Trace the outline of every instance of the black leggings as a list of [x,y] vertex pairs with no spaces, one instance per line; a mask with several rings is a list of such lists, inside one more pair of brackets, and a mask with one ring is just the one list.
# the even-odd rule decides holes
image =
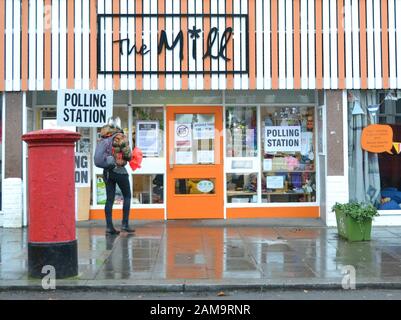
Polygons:
[[105,170],[103,177],[106,185],[106,189],[107,197],[105,208],[106,222],[108,227],[113,227],[112,218],[112,209],[115,197],[116,187],[116,183],[122,192],[123,196],[123,215],[122,226],[128,226],[129,215],[130,211],[131,197],[130,182],[129,184],[128,174],[118,174],[110,170]]

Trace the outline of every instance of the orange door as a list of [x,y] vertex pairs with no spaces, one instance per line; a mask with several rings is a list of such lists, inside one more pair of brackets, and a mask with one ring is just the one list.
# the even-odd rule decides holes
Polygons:
[[224,218],[223,183],[223,137],[222,133],[223,117],[221,107],[183,107],[167,107],[167,181],[167,219],[173,219]]

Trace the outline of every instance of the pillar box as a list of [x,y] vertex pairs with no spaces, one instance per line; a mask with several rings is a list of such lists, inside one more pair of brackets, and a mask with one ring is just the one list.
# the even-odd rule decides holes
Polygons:
[[75,228],[75,180],[74,176],[75,166],[74,157],[75,147],[74,143],[80,139],[80,133],[63,130],[48,129],[31,132],[23,135],[21,139],[28,144],[28,210],[29,214],[28,241],[28,275],[35,278],[43,278],[42,267],[48,265],[55,267],[56,278],[64,278],[78,275],[78,261],[77,244]]

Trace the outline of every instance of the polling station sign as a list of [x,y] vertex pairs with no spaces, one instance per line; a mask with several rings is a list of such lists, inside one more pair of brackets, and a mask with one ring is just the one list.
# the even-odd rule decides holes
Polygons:
[[89,187],[90,185],[90,168],[89,164],[90,156],[88,153],[75,153],[75,187],[79,188],[84,187]]
[[301,151],[301,126],[265,126],[265,152],[292,152]]
[[83,90],[59,90],[57,96],[57,125],[62,126],[93,127],[101,127],[106,124],[108,118],[112,117],[113,109],[113,91]]

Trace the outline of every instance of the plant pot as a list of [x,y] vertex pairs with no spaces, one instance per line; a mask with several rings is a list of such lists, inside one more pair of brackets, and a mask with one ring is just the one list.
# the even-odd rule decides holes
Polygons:
[[343,211],[336,210],[336,216],[338,232],[341,237],[345,238],[350,241],[367,241],[371,240],[371,235],[372,219],[367,219],[360,223],[356,220],[351,217],[346,215]]

